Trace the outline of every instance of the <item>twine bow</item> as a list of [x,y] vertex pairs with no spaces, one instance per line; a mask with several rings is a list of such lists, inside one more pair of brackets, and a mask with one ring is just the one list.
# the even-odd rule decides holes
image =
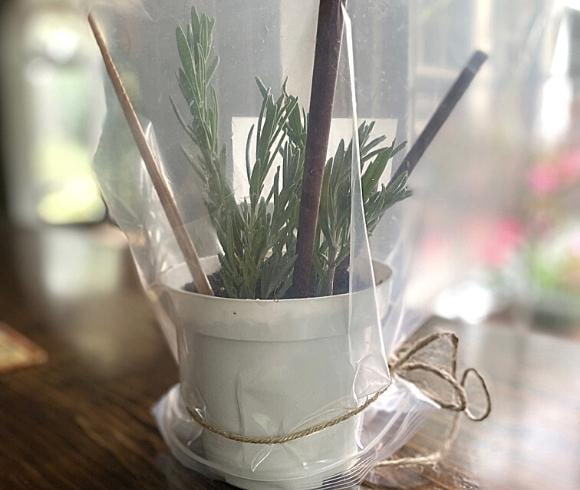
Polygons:
[[[481,421],[488,417],[491,411],[491,398],[484,379],[477,370],[470,368],[464,371],[460,379],[457,378],[457,356],[459,341],[458,337],[452,332],[439,332],[425,336],[410,344],[405,344],[396,351],[389,363],[391,370],[391,374],[410,381],[409,374],[413,372],[421,372],[430,373],[447,383],[452,389],[455,395],[454,399],[450,403],[441,396],[422,387],[423,392],[443,409],[465,414],[470,419],[474,421]],[[357,407],[345,413],[334,418],[288,434],[269,436],[248,436],[227,431],[214,426],[206,421],[193,409],[187,407],[188,412],[195,422],[207,430],[228,439],[242,443],[271,445],[282,444],[303,438],[339,424],[361,413],[387,391],[388,386],[378,391]],[[420,353],[439,340],[447,341],[451,348],[451,369],[447,370],[437,364],[416,360]],[[471,373],[480,381],[487,405],[481,415],[475,415],[469,408],[465,386]],[[409,461],[398,460],[399,466],[415,464],[421,464],[416,458],[404,458]],[[378,463],[377,466],[392,466],[396,460],[389,460]],[[416,460],[411,464],[411,459]]]
[[[456,413],[449,433],[440,449],[429,454],[417,456],[388,459],[375,463],[374,469],[390,467],[391,468],[417,467],[432,466],[438,463],[451,447],[457,435],[459,428],[459,416],[461,412],[471,420],[477,422],[483,421],[490,415],[492,408],[491,397],[485,381],[481,374],[475,368],[468,368],[462,373],[461,378],[457,378],[457,360],[459,339],[453,332],[439,332],[421,338],[411,345],[403,345],[395,354],[390,364],[391,371],[401,378],[407,379],[412,372],[420,372],[429,373],[448,383],[455,395],[453,401],[447,401],[440,395],[425,388],[421,388],[424,393],[442,408]],[[446,369],[433,363],[416,360],[419,354],[431,345],[440,340],[447,342],[451,349],[450,369]],[[477,415],[470,409],[466,389],[466,385],[471,374],[479,381],[485,400],[485,406],[481,414]],[[366,480],[361,484],[368,488],[379,489],[386,488]]]
[[[465,414],[471,420],[477,422],[483,421],[490,415],[492,407],[491,397],[484,379],[480,373],[474,368],[468,368],[462,374],[460,379],[457,375],[457,364],[459,341],[457,335],[451,332],[437,332],[419,339],[411,345],[406,344],[396,351],[392,359],[389,363],[392,373],[404,379],[413,382],[409,377],[409,373],[416,372],[430,373],[448,384],[455,395],[454,400],[448,401],[439,394],[423,387],[420,389],[443,409]],[[448,370],[441,366],[431,362],[415,360],[418,355],[434,343],[441,340],[447,342],[451,349],[450,366]],[[485,407],[481,414],[477,415],[470,410],[466,388],[470,375],[474,376],[479,382],[485,398]]]

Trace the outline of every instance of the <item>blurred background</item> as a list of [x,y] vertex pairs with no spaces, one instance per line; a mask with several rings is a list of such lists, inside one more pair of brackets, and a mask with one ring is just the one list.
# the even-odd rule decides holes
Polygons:
[[[406,76],[411,132],[419,133],[438,101],[433,98],[452,82],[461,66],[455,63],[461,57],[449,52],[448,36],[465,41],[460,51],[472,46],[495,52],[469,96],[449,121],[421,165],[432,169],[420,175],[415,184],[431,204],[424,212],[419,252],[414,268],[408,300],[417,307],[430,309],[442,317],[472,323],[488,320],[580,339],[580,124],[580,1],[515,0],[509,1],[400,1],[407,23],[400,28],[408,41]],[[128,255],[123,236],[111,226],[90,167],[106,111],[101,61],[79,3],[62,0],[5,0],[0,5],[0,193],[3,230],[15,236],[16,264],[26,294],[45,288],[64,297],[112,290],[128,278]],[[515,32],[525,33],[525,43],[509,37]],[[449,8],[463,13],[450,19],[445,15]],[[511,65],[510,74],[493,67]],[[34,259],[26,250],[35,249]]]

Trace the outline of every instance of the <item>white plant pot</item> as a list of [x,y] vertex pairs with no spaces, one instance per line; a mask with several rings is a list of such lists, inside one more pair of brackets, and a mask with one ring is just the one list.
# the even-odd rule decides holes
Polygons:
[[[182,398],[189,408],[204,407],[206,421],[218,428],[235,433],[253,436],[269,436],[289,433],[335,417],[353,407],[355,378],[358,366],[353,365],[349,337],[349,295],[283,300],[245,300],[210,297],[184,291],[183,286],[189,278],[186,268],[176,268],[162,276],[164,300],[176,318]],[[296,488],[291,481],[312,475],[312,488],[321,485],[323,480],[346,471],[349,458],[356,454],[361,419],[359,415],[323,431],[285,444],[269,446],[235,442],[204,429],[201,437],[206,459],[224,474],[226,481],[242,488]],[[390,269],[378,263],[375,267],[377,300],[381,317],[386,313],[390,286]],[[357,302],[367,301],[369,309],[375,306],[373,289],[358,292]],[[217,264],[206,261],[206,268],[209,273]]]

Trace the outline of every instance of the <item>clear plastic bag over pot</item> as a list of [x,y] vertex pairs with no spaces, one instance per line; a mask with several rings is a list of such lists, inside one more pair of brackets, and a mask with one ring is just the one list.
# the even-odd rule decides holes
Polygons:
[[[94,167],[111,215],[126,234],[144,287],[157,310],[166,339],[180,367],[180,383],[157,405],[156,414],[161,431],[176,457],[185,465],[244,488],[348,488],[361,480],[378,458],[388,457],[405,444],[436,404],[413,385],[389,374],[389,358],[419,323],[404,307],[404,295],[414,242],[414,225],[422,204],[419,196],[397,199],[372,209],[407,150],[477,45],[476,40],[461,42],[452,35],[438,43],[447,56],[440,57],[416,31],[426,17],[445,13],[453,22],[461,15],[442,1],[411,3],[394,1],[350,2],[346,9],[320,211],[310,298],[295,298],[291,290],[296,228],[282,230],[277,220],[295,225],[300,202],[303,159],[316,40],[318,2],[306,0],[288,2],[148,0],[94,8],[94,14],[180,212],[182,223],[195,245],[216,296],[198,295],[171,226],[138,152],[112,87],[105,84],[108,111]],[[422,43],[423,57],[433,65],[417,68],[415,42]],[[282,217],[275,214],[284,201]]]

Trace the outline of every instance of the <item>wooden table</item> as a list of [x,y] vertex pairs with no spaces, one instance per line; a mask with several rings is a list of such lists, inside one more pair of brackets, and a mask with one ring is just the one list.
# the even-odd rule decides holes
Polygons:
[[[169,454],[149,413],[153,404],[177,379],[177,370],[155,324],[154,317],[136,281],[127,252],[117,233],[103,227],[96,229],[56,229],[33,232],[11,230],[0,233],[0,318],[46,349],[50,361],[41,366],[0,375],[0,489],[122,489],[127,488],[216,489],[229,488],[226,484],[214,483],[182,468]],[[580,481],[580,344],[503,327],[472,326],[455,327],[462,337],[461,358],[485,371],[495,400],[492,417],[481,424],[464,423],[453,450],[438,468],[423,471],[418,483],[421,489],[579,489]],[[412,441],[410,451],[423,451],[435,446],[444,427],[443,419],[431,421]]]

